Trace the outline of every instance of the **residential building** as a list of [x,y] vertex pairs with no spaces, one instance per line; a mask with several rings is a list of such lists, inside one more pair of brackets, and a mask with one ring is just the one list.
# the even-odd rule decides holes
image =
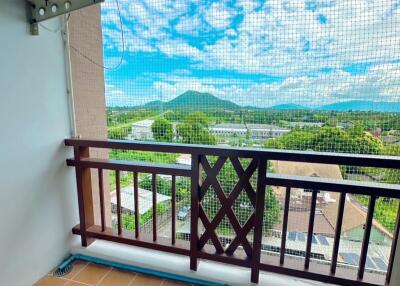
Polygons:
[[272,125],[264,124],[228,124],[224,123],[215,125],[210,128],[210,132],[215,135],[225,137],[230,137],[234,136],[241,137],[249,137],[249,139],[259,140],[260,139],[266,139],[278,137],[290,132],[290,130],[276,126]]
[[274,125],[264,124],[246,124],[246,126],[249,131],[251,135],[251,138],[256,139],[267,139],[279,137],[291,131],[288,129],[279,127]]
[[288,122],[288,124],[291,128],[295,128],[297,127],[301,128],[308,127],[321,127],[325,124],[322,122],[305,122],[299,121],[301,122],[297,122],[293,121],[295,122]]
[[[153,122],[154,124],[154,119],[147,119],[132,123],[131,128],[132,126],[132,132],[128,135],[128,139],[146,141],[155,139],[154,138],[152,128]],[[175,137],[177,133],[176,130],[177,123],[172,123],[173,131]]]
[[[339,180],[343,180],[339,166],[335,165],[306,163],[291,162],[285,161],[274,161],[273,166],[275,171],[280,174],[325,178]],[[333,192],[319,191],[317,198],[317,207],[319,211],[316,219],[314,231],[319,234],[333,235],[337,217],[337,212],[340,194]],[[344,211],[345,216],[349,218],[344,221],[341,229],[343,237],[347,239],[362,242],[367,213],[366,209],[354,200],[351,195],[347,195]],[[290,207],[291,211],[290,215],[293,220],[288,227],[289,231],[307,232],[306,227],[298,222],[303,221],[303,218],[308,215],[310,210],[311,196],[312,192],[302,189],[293,188],[291,194],[291,203]],[[371,242],[390,244],[392,241],[393,235],[375,219],[372,221]],[[285,193],[283,188],[274,188],[280,199],[281,204],[284,200]]]
[[131,139],[136,140],[152,140],[153,138],[153,133],[151,128],[153,123],[154,123],[154,120],[150,119],[146,119],[144,120],[132,123],[132,131],[130,137]]
[[[122,212],[125,213],[134,214],[135,210],[135,199],[133,185],[129,186],[121,189],[121,204]],[[148,190],[142,188],[138,188],[138,201],[140,201],[139,208],[139,214],[143,214],[151,210],[152,206],[152,192]],[[115,190],[111,192],[111,206],[113,213],[117,213],[117,193]],[[163,203],[170,200],[172,197],[157,193],[157,204]]]
[[248,130],[245,124],[229,124],[223,123],[221,124],[217,124],[211,127],[210,130],[211,133],[218,136],[227,137],[233,136],[244,137],[247,135]]

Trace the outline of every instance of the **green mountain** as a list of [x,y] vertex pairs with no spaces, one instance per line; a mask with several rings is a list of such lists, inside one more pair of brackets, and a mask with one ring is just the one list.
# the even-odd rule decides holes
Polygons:
[[400,106],[399,102],[378,102],[370,101],[355,100],[351,101],[340,102],[336,103],[322,106],[316,109],[322,110],[347,111],[364,111],[387,112],[400,112]]
[[152,101],[145,104],[144,107],[149,108],[159,108],[163,106],[164,106],[165,102],[159,101],[161,100],[155,100],[157,101]]
[[167,102],[159,101],[152,101],[144,105],[145,108],[183,109],[197,109],[195,110],[215,109],[236,110],[241,108],[246,109],[255,109],[259,110],[262,109],[285,110],[305,110],[338,111],[364,111],[387,112],[400,112],[400,104],[396,102],[379,102],[355,100],[325,105],[317,107],[310,107],[294,104],[280,104],[267,108],[252,106],[240,106],[228,100],[223,100],[209,93],[203,93],[195,91],[186,91],[186,92]]
[[308,109],[310,108],[300,105],[296,104],[292,104],[288,103],[290,104],[282,104],[276,105],[271,107],[271,109],[280,110],[303,110]]
[[167,102],[157,101],[153,101],[146,104],[143,106],[149,108],[153,108],[162,107],[166,109],[176,109],[180,108],[191,109],[225,109],[232,110],[239,109],[240,106],[232,102],[227,100],[223,100],[216,97],[209,93],[204,93],[193,91],[186,91],[186,92],[171,100]]

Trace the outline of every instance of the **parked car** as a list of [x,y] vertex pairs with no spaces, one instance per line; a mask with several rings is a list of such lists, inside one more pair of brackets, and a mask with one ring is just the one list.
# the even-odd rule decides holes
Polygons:
[[185,218],[187,218],[189,214],[190,208],[189,206],[185,206],[183,207],[179,210],[177,215],[177,219],[182,221],[187,219]]

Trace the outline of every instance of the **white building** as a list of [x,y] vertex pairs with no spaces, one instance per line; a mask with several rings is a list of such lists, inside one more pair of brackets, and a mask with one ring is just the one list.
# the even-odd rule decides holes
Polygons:
[[[146,119],[144,120],[132,123],[132,130],[130,136],[129,134],[129,139],[134,140],[152,140],[154,139],[152,130],[152,126],[155,120],[151,119]],[[177,123],[172,123],[173,131],[175,137],[177,133],[176,129]]]
[[247,129],[245,124],[217,124],[210,128],[210,132],[215,135],[222,136],[246,136],[247,132]]
[[155,121],[150,119],[147,119],[133,123],[132,124],[132,131],[130,136],[131,138],[129,139],[138,140],[151,140],[153,139],[153,135],[151,127],[154,122]]
[[266,124],[247,124],[246,126],[250,133],[252,139],[267,139],[272,138],[279,137],[289,132],[290,132],[290,130],[285,128],[282,128],[278,126]]
[[[135,204],[134,191],[133,184],[129,186],[121,189],[121,205],[123,212],[135,213]],[[138,187],[139,209],[139,214],[143,214],[152,209],[152,191],[146,190]],[[117,206],[117,200],[116,191],[112,191],[110,195],[111,204],[112,212],[116,214]],[[170,196],[163,195],[157,192],[157,204],[165,202],[170,201]]]
[[322,122],[288,122],[289,126],[293,128],[300,127],[298,128],[311,127],[321,127],[325,124]]
[[253,139],[265,139],[278,137],[287,133],[291,130],[272,125],[264,124],[218,124],[210,128],[210,132],[215,135],[228,137],[229,136],[237,136],[244,137],[248,135]]

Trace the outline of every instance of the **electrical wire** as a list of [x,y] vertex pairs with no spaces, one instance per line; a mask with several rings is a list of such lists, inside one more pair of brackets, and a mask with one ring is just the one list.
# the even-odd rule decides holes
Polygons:
[[70,18],[71,13],[68,13],[66,20],[65,19],[64,23],[60,24],[58,28],[54,29],[48,27],[42,23],[39,23],[39,26],[48,31],[53,33],[57,33],[65,29],[66,26]]
[[[123,28],[122,13],[121,15],[120,5],[118,0],[115,0],[118,12],[119,22],[120,22],[121,36],[122,47],[121,56],[118,63],[113,67],[108,67],[102,64],[97,62],[88,56],[86,55],[77,48],[74,46],[70,44],[70,49],[77,53],[80,56],[84,58],[88,61],[94,65],[106,70],[116,70],[122,65],[124,57],[125,51],[125,37]],[[71,13],[69,13],[65,22],[55,29],[50,28],[45,25],[41,23],[39,23],[40,27],[41,27],[48,31],[53,33],[57,33],[63,30],[67,24],[70,18]]]
[[106,67],[105,65],[98,63],[83,53],[78,49],[72,45],[70,45],[70,48],[82,57],[86,59],[88,61],[97,66],[106,70],[116,70],[122,65],[124,57],[125,51],[125,38],[123,28],[123,24],[121,12],[119,2],[118,0],[115,0],[116,6],[117,6],[118,14],[120,25],[121,33],[121,37],[122,47],[121,56],[118,63],[113,67]]

